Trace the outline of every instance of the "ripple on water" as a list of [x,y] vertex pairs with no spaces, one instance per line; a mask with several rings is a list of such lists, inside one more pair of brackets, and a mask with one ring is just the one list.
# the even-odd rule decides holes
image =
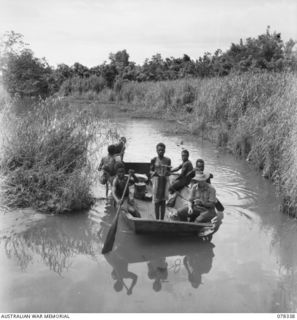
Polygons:
[[[162,140],[167,146],[166,154],[172,159],[173,166],[179,165],[181,148],[189,149],[192,161],[202,157],[206,163],[206,171],[214,173],[213,184],[217,190],[218,197],[225,207],[225,217],[220,229],[214,236],[211,243],[203,243],[187,238],[148,237],[135,235],[120,221],[114,249],[108,256],[101,255],[101,249],[113,217],[102,198],[89,212],[70,216],[53,216],[27,223],[25,227],[1,239],[1,273],[5,275],[1,280],[0,312],[194,312],[293,312],[297,305],[296,278],[297,262],[295,246],[296,230],[292,227],[294,223],[278,213],[279,202],[272,187],[252,170],[246,162],[237,160],[230,155],[218,152],[214,146],[196,137],[164,134],[167,124],[163,122],[143,120],[129,120],[118,124],[122,134],[128,138],[128,145],[125,156],[126,161],[148,161],[155,156],[155,145]],[[95,188],[98,199],[106,195],[103,187]]]

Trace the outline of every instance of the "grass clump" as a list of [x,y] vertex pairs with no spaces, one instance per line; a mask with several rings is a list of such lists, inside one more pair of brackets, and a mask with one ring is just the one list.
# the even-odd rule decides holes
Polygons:
[[92,159],[106,140],[116,134],[110,130],[106,124],[94,117],[91,110],[86,110],[73,109],[57,99],[50,99],[40,103],[24,114],[16,114],[12,105],[8,104],[2,109],[1,118],[2,135],[0,160],[2,181],[2,198],[7,207],[31,207],[42,212],[60,213],[70,211],[87,209],[93,204],[93,198],[91,188],[94,178],[94,167]]

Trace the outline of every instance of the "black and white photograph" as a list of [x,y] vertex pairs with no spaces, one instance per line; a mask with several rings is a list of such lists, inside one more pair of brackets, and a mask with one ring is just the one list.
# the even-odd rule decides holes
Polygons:
[[223,319],[240,315],[261,318],[264,314],[272,319],[297,319],[297,0],[0,0],[0,312],[1,318],[41,318],[70,319],[83,314],[86,319],[111,315],[125,319],[135,316],[172,317],[186,316]]

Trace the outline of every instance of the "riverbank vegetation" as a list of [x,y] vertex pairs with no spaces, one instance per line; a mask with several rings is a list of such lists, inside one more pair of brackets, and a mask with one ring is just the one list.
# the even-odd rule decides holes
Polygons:
[[56,213],[87,209],[93,204],[94,197],[91,191],[94,180],[96,169],[92,160],[104,143],[113,138],[114,132],[110,130],[107,124],[94,117],[92,110],[73,110],[72,106],[53,98],[49,98],[36,104],[24,113],[16,112],[14,103],[10,102],[3,106],[1,112],[1,157],[0,161],[2,182],[1,189],[1,197],[4,204],[8,207],[31,207],[41,212]]
[[[155,117],[174,120],[179,124],[178,128],[207,138],[237,155],[245,158],[276,184],[283,198],[284,210],[292,214],[297,212],[297,172],[296,168],[297,132],[294,123],[297,118],[297,92],[297,57],[296,42],[292,39],[284,43],[279,32],[271,32],[269,26],[266,32],[254,38],[242,39],[237,44],[233,43],[225,52],[218,50],[213,54],[207,53],[195,60],[184,54],[182,58],[164,58],[158,53],[139,66],[129,60],[129,55],[126,50],[110,53],[109,62],[89,68],[77,62],[72,66],[62,64],[54,68],[50,67],[45,59],[37,59],[24,42],[22,35],[12,32],[6,34],[2,43],[0,64],[2,72],[3,83],[10,96],[23,101],[27,98],[42,99],[51,96],[64,103],[71,100],[81,98],[93,101],[92,105],[103,103],[128,104],[133,115]],[[67,114],[58,117],[59,121],[50,123],[59,131],[48,136],[49,127],[37,128],[29,133],[29,123],[39,123],[41,117],[44,124],[42,107],[36,114],[30,113],[20,123],[16,121],[15,144],[20,140],[18,154],[26,153],[21,147],[26,144],[26,138],[21,135],[23,129],[36,138],[38,147],[32,149],[32,154],[41,152],[39,161],[53,166],[54,170],[60,170],[60,165],[52,163],[46,156],[47,152],[56,154],[55,150],[70,150],[66,157],[72,158],[77,157],[79,172],[84,172],[87,146],[92,139],[88,134],[90,122],[86,113],[86,124],[82,120],[85,114],[71,112],[70,129],[65,125],[68,121]],[[3,167],[14,173],[14,166],[8,161]],[[50,150],[42,149],[44,138],[51,145]],[[71,125],[74,119],[83,123],[76,128]],[[79,150],[78,155],[73,154],[72,143]],[[57,136],[61,136],[61,145],[57,144]],[[78,207],[67,204],[63,208]],[[18,175],[13,180],[18,181]],[[62,164],[66,161],[63,157]]]

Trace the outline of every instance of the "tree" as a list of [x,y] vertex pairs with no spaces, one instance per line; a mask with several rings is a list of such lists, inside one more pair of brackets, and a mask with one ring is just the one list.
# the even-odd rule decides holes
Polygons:
[[111,62],[111,64],[115,66],[117,70],[118,74],[121,74],[124,68],[128,66],[129,64],[129,55],[125,49],[114,54],[110,52],[109,58]]
[[0,48],[0,54],[1,56],[5,56],[11,54],[17,55],[21,53],[23,50],[27,49],[28,44],[24,42],[23,38],[24,38],[22,34],[14,32],[15,31],[8,31],[1,37]]
[[77,62],[71,67],[73,68],[71,68],[74,74],[75,75],[82,78],[86,78],[90,76],[90,72],[88,68],[88,67],[85,66]]
[[143,72],[146,76],[146,80],[158,81],[167,79],[166,78],[166,64],[164,60],[162,58],[161,54],[157,53],[158,54],[153,55],[151,59],[146,59],[144,64],[143,67]]
[[105,63],[100,66],[101,72],[100,72],[102,76],[106,82],[107,86],[110,88],[112,88],[114,84],[117,74],[118,74],[115,65],[111,64],[107,64]]
[[28,49],[24,49],[20,54],[10,54],[7,59],[5,67],[3,70],[3,79],[4,85],[7,91],[13,96],[17,94],[22,97],[27,96],[37,96],[46,97],[50,92],[48,78],[51,74],[52,71],[45,60],[35,58],[32,51]]
[[1,55],[0,64],[3,81],[3,83],[7,91],[13,96],[17,94],[22,97],[27,96],[39,96],[43,97],[47,96],[50,92],[49,79],[51,75],[52,71],[45,59],[39,59],[34,56],[32,51],[28,48],[28,44],[24,42],[22,34],[10,31],[5,33],[1,40],[0,51]]
[[23,39],[23,35],[19,33],[17,33],[13,31],[8,31],[1,37],[0,46],[0,70],[2,75],[5,71],[8,61],[11,56],[15,56],[21,54],[21,52],[25,50],[26,49],[28,44],[25,43]]

